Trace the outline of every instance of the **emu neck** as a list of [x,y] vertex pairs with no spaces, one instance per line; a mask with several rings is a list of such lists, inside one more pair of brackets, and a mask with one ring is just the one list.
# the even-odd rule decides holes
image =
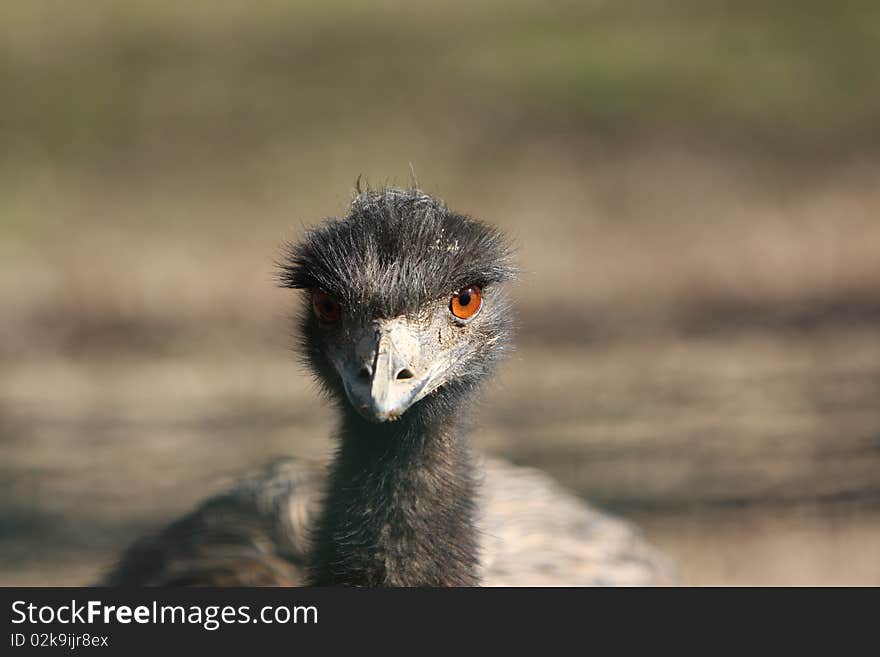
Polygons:
[[396,422],[373,425],[353,416],[345,416],[341,427],[339,451],[330,471],[325,505],[316,526],[309,583],[317,585],[386,586],[439,586],[476,585],[478,581],[475,529],[473,525],[475,488],[466,436],[461,426],[451,427],[405,416]]

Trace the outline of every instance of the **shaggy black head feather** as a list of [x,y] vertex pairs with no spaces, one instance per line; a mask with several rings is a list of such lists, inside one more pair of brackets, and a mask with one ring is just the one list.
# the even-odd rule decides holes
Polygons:
[[443,202],[415,189],[384,188],[380,190],[365,190],[353,200],[348,217],[327,219],[320,227],[308,231],[300,244],[288,247],[286,260],[282,263],[281,280],[283,286],[300,289],[320,288],[332,294],[347,306],[373,317],[391,317],[414,313],[426,302],[444,297],[466,285],[486,286],[511,279],[514,273],[510,249],[503,237],[496,229],[448,209]]

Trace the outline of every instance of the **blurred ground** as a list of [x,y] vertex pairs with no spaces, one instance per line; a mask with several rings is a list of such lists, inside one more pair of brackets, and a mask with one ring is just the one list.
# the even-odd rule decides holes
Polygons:
[[91,581],[122,544],[184,510],[228,477],[277,454],[327,455],[332,418],[289,352],[294,295],[273,286],[273,262],[282,243],[322,216],[343,213],[356,177],[408,185],[412,175],[457,208],[496,223],[515,237],[525,274],[515,293],[522,326],[517,349],[483,404],[479,442],[486,450],[544,468],[591,501],[635,520],[676,561],[684,582],[746,584],[880,584],[880,125],[880,13],[876,4],[668,2],[390,4],[217,2],[206,9],[161,2],[122,5],[99,0],[87,12],[51,2],[13,3],[0,27],[0,574],[0,584],[75,584]]

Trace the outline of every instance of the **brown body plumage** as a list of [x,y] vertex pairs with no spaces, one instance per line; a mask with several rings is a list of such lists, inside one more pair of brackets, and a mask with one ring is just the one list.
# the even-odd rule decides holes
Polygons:
[[[284,458],[246,476],[158,534],[144,538],[131,547],[103,583],[110,585],[163,586],[197,585],[214,586],[299,586],[305,582],[309,532],[321,502],[325,475],[323,464]],[[484,475],[478,499],[479,575],[483,586],[637,586],[670,584],[675,580],[669,564],[630,523],[595,509],[567,491],[538,470],[513,465],[498,459],[485,459],[480,468]]]

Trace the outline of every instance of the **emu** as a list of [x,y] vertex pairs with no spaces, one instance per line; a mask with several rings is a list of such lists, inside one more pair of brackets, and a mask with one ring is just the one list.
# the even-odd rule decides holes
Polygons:
[[304,310],[300,319],[301,354],[338,412],[337,451],[328,468],[284,458],[248,476],[157,534],[136,541],[103,580],[108,585],[336,585],[369,586],[578,585],[645,585],[671,582],[668,565],[630,524],[592,508],[535,470],[475,456],[467,436],[479,413],[478,392],[510,345],[513,313],[503,285],[515,276],[511,249],[499,230],[447,208],[443,202],[416,189],[358,190],[347,217],[328,219],[285,252],[279,275],[283,286],[304,291]]

